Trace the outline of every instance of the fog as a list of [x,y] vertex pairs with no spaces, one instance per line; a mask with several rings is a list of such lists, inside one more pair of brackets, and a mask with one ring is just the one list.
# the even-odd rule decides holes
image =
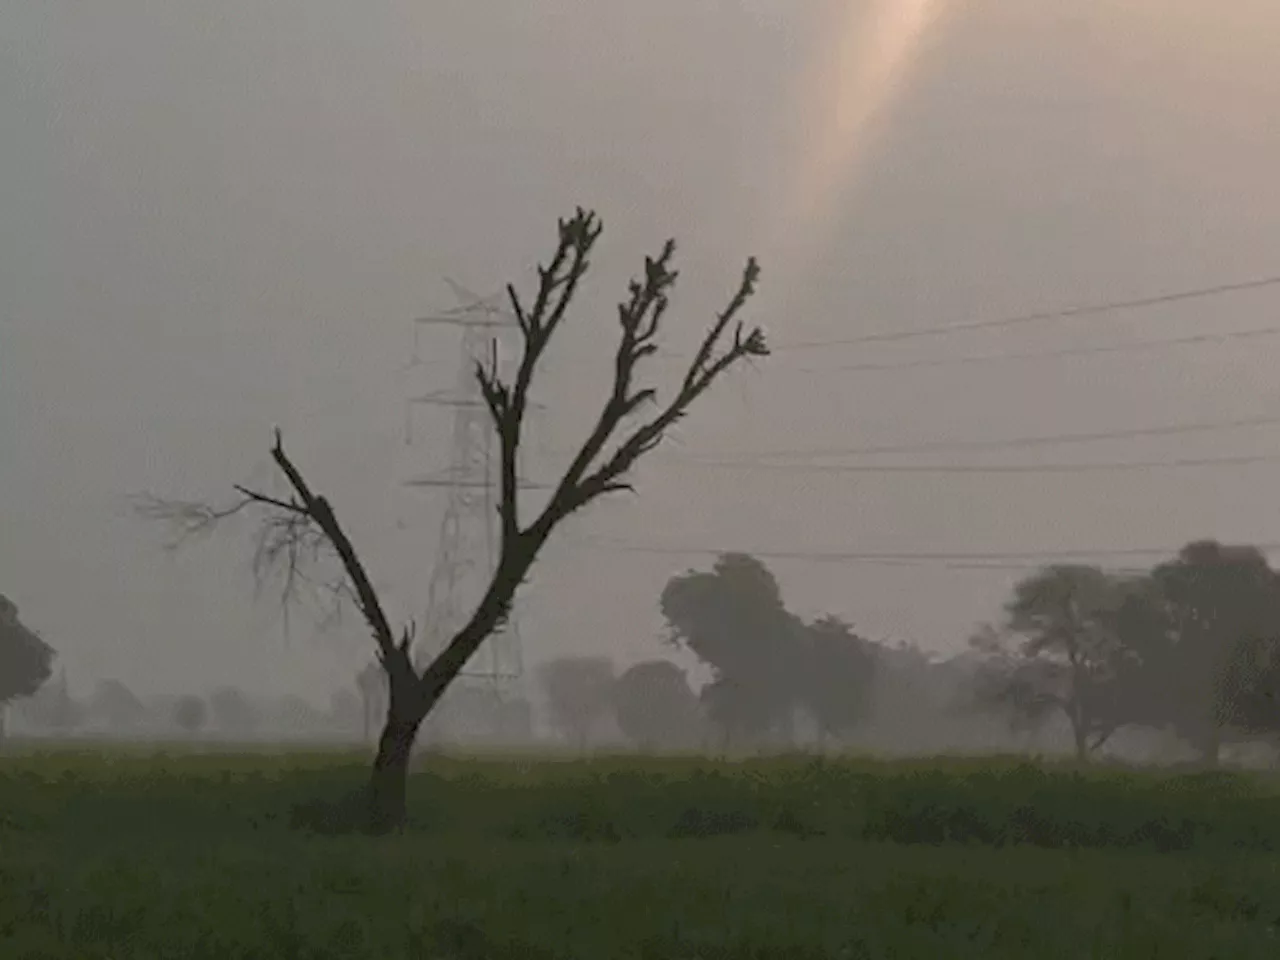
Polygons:
[[[454,331],[423,331],[412,370],[413,319],[458,305],[445,277],[489,294],[509,280],[531,290],[533,264],[552,253],[555,221],[579,204],[598,210],[606,226],[591,275],[543,374],[527,472],[552,481],[608,390],[617,301],[645,255],[676,236],[681,280],[668,323],[668,349],[688,352],[754,253],[765,271],[750,312],[782,350],[716,389],[636,473],[637,494],[600,501],[553,538],[517,605],[527,665],[570,654],[604,654],[622,665],[676,654],[663,644],[658,598],[668,578],[724,549],[788,555],[769,560],[794,611],[844,616],[864,635],[955,655],[977,622],[995,617],[1019,571],[934,562],[937,556],[1175,549],[1193,538],[1272,543],[1276,463],[1114,472],[807,473],[689,463],[780,450],[1041,436],[1259,416],[1275,409],[1277,340],[1263,336],[1150,350],[858,371],[840,367],[1073,349],[1255,328],[1269,322],[1274,288],[954,336],[807,349],[796,346],[1141,297],[1280,274],[1280,130],[1273,58],[1280,17],[1265,0],[944,2],[886,79],[856,143],[821,177],[812,165],[830,127],[831,59],[859,45],[836,33],[872,24],[835,0],[706,0],[635,5],[589,0],[165,4],[50,0],[0,6],[0,589],[55,649],[77,696],[109,677],[150,698],[236,686],[259,698],[303,697],[321,711],[373,653],[355,615],[325,629],[298,613],[285,634],[274,594],[254,595],[247,527],[175,552],[128,508],[131,493],[212,499],[268,477],[272,425],[341,513],[397,620],[422,617],[445,493],[405,488],[411,476],[448,465],[450,424],[443,412],[416,411],[405,445],[405,399],[455,384],[460,359]],[[1030,464],[1270,454],[1272,431],[1119,440],[1060,450],[876,457],[881,464]],[[912,563],[817,562],[794,553],[924,554]],[[669,387],[680,366],[658,357],[653,376]],[[802,217],[795,198],[824,183]]]

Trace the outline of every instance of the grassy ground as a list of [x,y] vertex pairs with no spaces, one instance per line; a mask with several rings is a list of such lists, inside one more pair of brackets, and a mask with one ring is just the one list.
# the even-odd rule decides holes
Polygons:
[[0,758],[0,957],[18,960],[309,958],[523,958],[891,958],[1160,958],[1275,958],[1280,944],[1280,786],[1244,774],[1201,777],[1039,768],[1005,762],[835,763],[778,760],[728,766],[688,760],[431,760],[411,779],[412,828],[402,836],[376,839],[308,832],[324,819],[295,812],[316,797],[338,797],[363,780],[362,758],[340,754],[168,755],[61,751]]

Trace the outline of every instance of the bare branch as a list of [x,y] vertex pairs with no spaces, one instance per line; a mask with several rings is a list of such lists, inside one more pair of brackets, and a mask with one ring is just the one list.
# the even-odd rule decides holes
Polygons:
[[593,214],[579,208],[573,218],[559,220],[557,248],[549,266],[538,268],[539,286],[532,308],[526,310],[513,286],[508,285],[508,295],[522,334],[524,350],[511,385],[501,382],[495,353],[487,367],[477,362],[475,373],[498,435],[500,447],[500,511],[504,543],[513,547],[520,536],[519,497],[517,463],[529,393],[540,360],[566,313],[582,277],[589,267],[589,254],[603,228]]
[[133,511],[144,519],[161,523],[173,529],[173,537],[165,546],[166,550],[175,551],[189,539],[209,535],[221,522],[240,514],[253,502],[246,498],[221,508],[205,502],[163,499],[148,493],[131,496]]
[[[359,609],[370,627],[381,658],[389,671],[395,665],[402,670],[409,667],[403,654],[398,657],[391,628],[376,591],[353,545],[343,529],[327,499],[313,493],[300,472],[284,451],[281,433],[277,428],[271,456],[288,479],[301,503],[301,513],[307,522],[314,522],[328,544],[336,552],[355,591]],[[296,540],[285,547],[290,569],[296,569],[296,559],[303,542]]]
[[731,345],[717,356],[716,349],[725,330],[753,294],[760,270],[754,258],[749,260],[733,298],[704,337],[674,399],[650,421],[635,430],[595,472],[583,475],[625,418],[657,395],[650,389],[630,394],[631,377],[639,360],[656,350],[652,341],[659,330],[659,320],[667,305],[667,293],[677,276],[668,266],[675,245],[669,241],[658,260],[646,259],[646,283],[632,282],[630,302],[619,309],[623,333],[616,358],[614,391],[594,429],[563,478],[538,525],[547,532],[559,519],[602,495],[632,488],[619,480],[644,455],[659,445],[668,429],[684,416],[691,405],[726,371],[739,362],[769,354],[762,329],[755,327],[745,334],[740,322]]

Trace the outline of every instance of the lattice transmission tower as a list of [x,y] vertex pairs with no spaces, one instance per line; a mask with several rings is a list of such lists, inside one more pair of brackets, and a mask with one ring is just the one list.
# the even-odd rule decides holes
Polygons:
[[[461,331],[456,385],[450,390],[431,390],[407,399],[405,411],[405,443],[416,447],[413,410],[423,407],[447,409],[452,413],[452,434],[447,465],[405,481],[408,487],[443,490],[446,500],[413,659],[420,668],[437,655],[474,611],[497,565],[501,547],[501,528],[498,510],[500,494],[500,452],[494,426],[474,374],[476,361],[490,361],[496,348],[499,359],[514,354],[502,346],[518,335],[518,323],[500,295],[482,299],[450,281],[461,306],[444,313],[414,320],[414,361],[418,359],[419,334],[430,328],[450,327]],[[514,611],[507,624],[485,641],[462,674],[473,688],[479,684],[500,703],[518,700],[523,688],[524,660],[519,620]],[[525,482],[521,474],[520,489],[536,489],[539,485]]]

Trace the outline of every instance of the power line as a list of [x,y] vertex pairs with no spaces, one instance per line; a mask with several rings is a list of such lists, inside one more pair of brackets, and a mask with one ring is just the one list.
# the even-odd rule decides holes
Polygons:
[[[749,550],[715,546],[690,545],[676,546],[637,544],[624,541],[589,540],[574,542],[587,548],[649,554],[686,556],[694,554],[717,555],[729,553],[744,553],[762,559],[860,563],[894,565],[939,565],[965,569],[1024,569],[1037,567],[1047,563],[1082,562],[1092,559],[1109,558],[1174,557],[1183,546],[1084,549],[1080,550],[988,552],[892,552],[880,553],[802,550]],[[1280,543],[1253,544],[1262,552],[1280,551]]]
[[777,449],[733,457],[719,458],[717,462],[730,463],[739,460],[749,463],[772,459],[836,456],[857,456],[882,454],[1031,447],[1145,437],[1167,436],[1226,429],[1280,424],[1280,416],[1260,416],[1230,420],[1178,424],[1120,430],[1070,433],[981,440],[938,440],[913,443],[870,445],[843,447]]
[[1142,470],[1173,468],[1194,468],[1214,466],[1230,466],[1280,462],[1280,455],[1261,454],[1233,456],[1175,459],[1156,461],[1133,461],[1043,464],[904,464],[882,465],[860,464],[819,464],[702,460],[694,459],[663,462],[667,465],[728,469],[808,473],[885,473],[984,474],[1023,473],[1034,474]]
[[923,359],[883,363],[864,363],[805,369],[809,373],[894,371],[913,368],[944,367],[1013,360],[1080,357],[1160,349],[1179,346],[1218,344],[1237,339],[1245,339],[1280,335],[1280,326],[1265,327],[1114,344],[1035,351],[987,354],[935,359]]
[[1187,289],[1141,298],[1100,302],[1059,309],[903,331],[874,333],[856,337],[810,341],[798,341],[773,345],[775,351],[824,348],[834,346],[897,341],[962,332],[1018,326],[1048,320],[1102,315],[1128,310],[1135,310],[1184,301],[1209,298],[1236,292],[1280,286],[1280,274],[1246,281]]

